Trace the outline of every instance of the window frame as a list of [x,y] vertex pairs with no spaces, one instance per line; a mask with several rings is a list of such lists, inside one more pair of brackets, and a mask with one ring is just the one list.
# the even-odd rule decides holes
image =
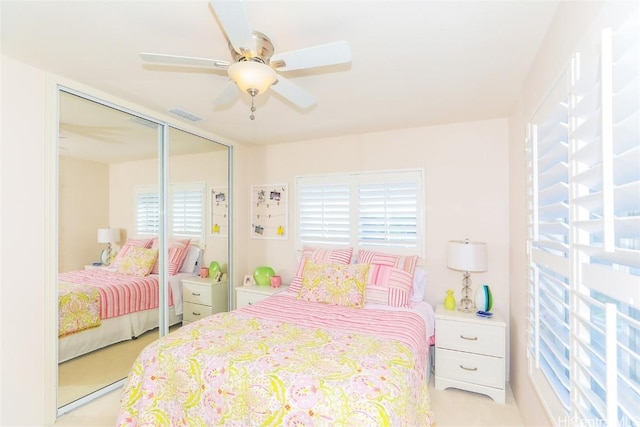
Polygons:
[[[170,238],[191,238],[192,242],[197,243],[204,243],[206,236],[206,191],[204,182],[190,182],[186,183],[177,183],[169,184],[168,189],[168,201],[167,205],[168,219],[168,234]],[[159,210],[160,196],[157,186],[138,185],[134,187],[134,211],[136,235],[143,236],[158,236],[158,232],[160,224],[160,214]],[[178,192],[196,192],[201,195],[200,202],[200,231],[197,233],[176,232],[174,222],[174,209],[176,209],[174,195]],[[140,222],[139,203],[141,195],[155,196],[157,201],[155,205],[157,209],[157,222],[154,233],[152,224],[142,229]],[[153,206],[150,208],[153,214]],[[187,220],[182,222],[188,222]]]
[[[402,170],[371,171],[335,174],[295,176],[296,216],[295,246],[297,251],[301,251],[304,246],[317,247],[353,247],[356,252],[360,249],[376,250],[403,255],[417,255],[424,258],[425,235],[424,174],[423,168]],[[371,191],[375,195],[368,199],[373,207],[366,227],[363,222],[364,200],[361,191],[364,185],[379,192]],[[411,225],[401,225],[401,212],[407,214],[413,202],[415,215],[405,222],[415,221],[412,231],[404,232],[398,228],[411,228]],[[313,202],[323,204],[314,213],[309,211],[309,190],[312,186],[316,192]],[[309,220],[316,221],[314,226],[320,234],[314,238],[304,237],[309,234]],[[415,235],[413,244],[409,243],[409,239],[396,239],[395,244],[392,235]],[[415,189],[395,187],[395,192],[391,187],[400,183],[410,183]],[[378,243],[374,242],[372,237],[363,237],[363,231],[366,228],[369,236],[378,235]],[[392,213],[387,210],[394,205],[389,196],[395,196],[396,212]],[[403,191],[407,192],[408,198],[396,197]],[[415,199],[410,197],[411,191],[415,192]],[[381,187],[376,187],[374,183],[379,183]]]

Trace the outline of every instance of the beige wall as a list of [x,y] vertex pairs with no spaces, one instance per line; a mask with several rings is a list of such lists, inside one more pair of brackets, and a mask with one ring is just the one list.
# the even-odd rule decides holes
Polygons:
[[527,122],[567,65],[572,50],[601,5],[601,2],[562,2],[522,91],[510,119],[509,148],[509,179],[511,186],[509,193],[510,228],[510,270],[509,281],[511,285],[509,323],[511,331],[511,386],[520,409],[521,414],[526,425],[538,426],[551,425],[545,410],[538,398],[528,375],[526,352],[527,348],[527,300],[527,256],[526,251],[527,223],[526,156],[524,149],[525,131]]
[[59,235],[58,268],[60,272],[82,269],[84,265],[100,261],[100,253],[107,245],[97,243],[97,229],[109,227],[109,169],[106,164],[64,157],[60,157],[59,170]]
[[419,262],[428,270],[428,284],[425,299],[432,304],[440,303],[444,298],[446,289],[453,288],[458,299],[462,274],[446,268],[446,246],[448,240],[468,238],[488,242],[489,268],[487,272],[472,275],[473,285],[489,284],[493,291],[496,309],[508,318],[509,312],[508,252],[508,123],[506,119],[490,120],[340,137],[320,140],[247,148],[241,168],[246,174],[244,181],[237,189],[239,196],[248,197],[251,185],[287,183],[289,187],[289,226],[291,233],[288,240],[269,240],[251,239],[249,235],[249,211],[239,211],[234,220],[240,222],[238,239],[246,248],[241,256],[235,258],[240,270],[237,279],[252,272],[257,265],[270,265],[287,281],[292,278],[298,263],[295,250],[295,179],[297,175],[419,168],[424,170],[426,225],[426,257]]

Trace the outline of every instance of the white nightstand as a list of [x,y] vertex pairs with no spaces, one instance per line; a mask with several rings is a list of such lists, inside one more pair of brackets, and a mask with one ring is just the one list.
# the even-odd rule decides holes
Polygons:
[[256,285],[252,286],[240,286],[235,288],[236,292],[236,308],[239,308],[256,303],[278,292],[285,291],[288,287],[288,285],[283,285],[278,288],[274,288],[270,286],[259,286]]
[[474,313],[464,313],[457,310],[451,311],[446,310],[443,305],[438,305],[436,309],[435,368],[435,389],[442,390],[449,387],[453,387],[488,395],[498,403],[505,403],[506,349],[506,324],[496,312],[491,318],[481,318]]
[[228,281],[214,282],[212,278],[203,278],[196,276],[182,279],[183,289],[183,324],[189,323],[200,319],[212,314],[228,311]]

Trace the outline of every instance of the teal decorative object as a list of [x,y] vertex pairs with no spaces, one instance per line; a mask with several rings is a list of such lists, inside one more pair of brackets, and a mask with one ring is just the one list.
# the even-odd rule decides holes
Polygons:
[[444,300],[444,305],[445,309],[451,311],[455,309],[456,305],[456,301],[454,296],[453,295],[454,290],[448,289],[450,290],[446,290],[447,294]]
[[481,285],[477,290],[475,294],[475,304],[477,309],[486,312],[490,312],[493,304],[493,299],[491,291],[489,285]]
[[222,272],[221,267],[219,263],[215,261],[212,261],[209,266],[209,277],[215,277],[215,274],[218,272]]
[[254,271],[253,276],[257,284],[261,286],[270,286],[270,281],[271,277],[275,275],[275,271],[271,267],[265,266],[258,266]]

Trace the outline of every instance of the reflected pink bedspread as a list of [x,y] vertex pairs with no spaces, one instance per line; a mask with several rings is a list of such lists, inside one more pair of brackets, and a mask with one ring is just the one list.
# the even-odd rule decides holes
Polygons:
[[[100,294],[100,316],[102,320],[135,312],[157,308],[159,303],[159,275],[150,275],[142,277],[124,274],[106,269],[90,269],[59,273],[59,282],[80,284],[97,289]],[[173,299],[171,289],[169,289],[169,306],[173,306]]]

